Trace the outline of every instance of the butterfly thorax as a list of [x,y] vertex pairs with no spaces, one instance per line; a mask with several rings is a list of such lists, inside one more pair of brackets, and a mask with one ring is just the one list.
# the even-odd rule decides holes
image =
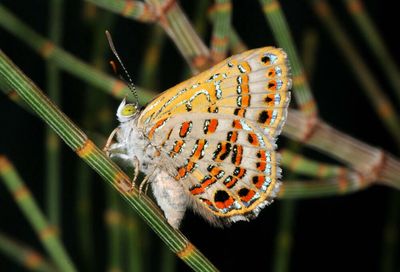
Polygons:
[[131,161],[135,158],[139,159],[140,165],[140,170],[146,174],[148,174],[151,169],[149,166],[157,164],[158,158],[157,154],[158,154],[157,150],[150,142],[143,132],[138,126],[138,117],[137,117],[125,122],[121,122],[117,134],[117,144],[120,148],[120,152],[125,155],[126,160]]

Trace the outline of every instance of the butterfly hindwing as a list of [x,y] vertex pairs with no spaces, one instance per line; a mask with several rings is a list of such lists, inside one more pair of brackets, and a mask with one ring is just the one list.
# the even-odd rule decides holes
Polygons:
[[211,213],[217,218],[225,218],[228,222],[246,219],[257,214],[262,207],[269,202],[276,193],[279,182],[280,172],[277,155],[275,151],[275,138],[279,134],[285,119],[290,96],[288,90],[291,86],[290,75],[285,53],[281,50],[271,47],[267,47],[249,51],[232,57],[204,72],[168,90],[159,96],[146,107],[139,117],[138,124],[153,145],[159,148],[166,169],[187,191],[196,205]]

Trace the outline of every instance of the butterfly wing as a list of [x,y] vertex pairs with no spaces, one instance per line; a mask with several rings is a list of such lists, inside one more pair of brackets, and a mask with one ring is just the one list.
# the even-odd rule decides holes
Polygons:
[[215,221],[215,218],[225,218],[227,222],[246,219],[258,214],[259,210],[267,204],[276,193],[280,175],[275,143],[275,138],[280,133],[286,116],[290,95],[291,80],[286,55],[282,50],[271,47],[266,47],[248,51],[231,57],[208,70],[166,91],[155,99],[144,109],[139,118],[138,123],[153,145],[158,148],[165,164],[165,168],[187,191],[193,200],[193,204],[209,221]]

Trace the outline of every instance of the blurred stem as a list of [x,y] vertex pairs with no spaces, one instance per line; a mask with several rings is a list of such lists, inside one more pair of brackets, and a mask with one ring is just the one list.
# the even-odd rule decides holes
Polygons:
[[[61,188],[61,173],[60,162],[61,156],[60,143],[59,139],[51,129],[47,127],[46,130],[46,182],[46,211],[50,223],[58,228],[61,234],[61,224],[60,220],[61,214],[61,196],[60,192]],[[62,28],[63,14],[63,0],[51,0],[49,3],[49,13],[48,28],[50,41],[59,46],[61,43],[63,26]],[[47,62],[46,67],[47,89],[49,97],[57,104],[60,105],[61,87],[61,76],[59,68],[53,62]]]
[[367,45],[370,47],[371,51],[375,56],[377,61],[384,73],[387,77],[397,97],[398,103],[400,103],[400,75],[398,67],[395,62],[393,57],[390,54],[378,30],[374,23],[371,19],[361,0],[344,0],[349,12],[352,16],[356,23]]
[[383,232],[382,246],[381,259],[381,267],[380,271],[385,272],[392,272],[396,271],[396,261],[398,264],[399,260],[396,253],[398,248],[399,232],[399,226],[398,222],[400,221],[400,196],[398,192],[390,192],[390,196],[388,200],[387,205],[386,220]]
[[106,190],[107,200],[107,209],[105,212],[105,220],[108,231],[108,267],[107,271],[112,272],[123,271],[122,262],[121,260],[122,256],[121,252],[122,248],[122,239],[121,226],[122,216],[120,211],[119,198],[116,192],[110,190]]
[[145,52],[143,60],[142,68],[140,74],[139,81],[139,85],[144,86],[150,89],[158,89],[158,81],[156,76],[158,71],[159,71],[160,59],[162,51],[166,38],[164,31],[161,27],[156,25],[152,27],[151,35],[149,35],[148,45]]
[[[143,266],[143,262],[144,254],[143,245],[142,241],[148,236],[147,229],[148,228],[144,229],[140,228],[140,223],[136,215],[132,213],[129,209],[125,209],[125,217],[124,215],[125,223],[126,236],[125,242],[125,246],[127,250],[127,254],[125,254],[128,259],[128,267],[127,271],[137,272],[144,271]],[[143,234],[147,236],[143,238]]]
[[[0,154],[0,176],[8,189],[13,196],[16,202],[36,233],[43,245],[49,255],[61,271],[76,271],[76,270],[65,250],[54,227],[50,226],[36,202],[32,196],[29,190],[13,166],[6,157]],[[1,70],[1,63],[0,68]]]
[[[98,70],[83,62],[69,53],[58,47],[33,30],[26,24],[20,20],[4,7],[5,6],[0,5],[0,26],[4,28],[20,39],[42,56],[46,60],[50,61],[55,64],[61,69],[83,80],[89,84],[101,90],[112,94],[120,99],[124,98],[127,93],[131,93],[125,83],[110,76]],[[145,104],[154,97],[154,93],[144,90],[137,86],[136,88],[138,92],[140,103]]]
[[227,57],[231,27],[231,20],[232,4],[230,0],[215,0],[215,3],[213,7],[213,31],[211,39],[211,57],[214,63],[217,63],[223,60]]
[[302,58],[304,65],[305,72],[309,81],[312,82],[312,80],[314,76],[314,72],[316,68],[316,62],[318,50],[317,49],[319,41],[318,34],[315,28],[309,28],[304,32],[303,43]]
[[260,0],[266,18],[273,32],[274,36],[278,43],[278,45],[284,49],[288,55],[290,63],[293,81],[293,93],[299,106],[301,111],[308,117],[314,117],[318,115],[317,106],[315,102],[299,56],[288,25],[287,21],[278,1],[276,0]]
[[[90,169],[80,161],[78,167],[79,175],[77,177],[78,212],[79,220],[79,229],[81,252],[87,270],[94,271],[95,262],[94,252],[93,229],[92,198],[92,192],[91,183],[92,173]],[[92,5],[91,18],[87,18],[91,25],[93,40],[91,51],[91,64],[101,71],[105,65],[105,57],[108,47],[104,31],[107,29],[111,31],[114,19],[114,15],[110,13],[98,10],[96,6],[88,2],[87,5]],[[109,124],[111,120],[109,110],[105,110],[107,102],[103,93],[99,92],[97,88],[93,86],[87,86],[85,92],[86,96],[82,122],[89,131],[93,131],[97,129],[99,124],[107,126],[107,129],[103,129],[103,133],[110,129]]]
[[161,249],[161,270],[164,272],[172,272],[176,271],[176,258],[171,252],[164,244]]
[[393,104],[382,89],[380,84],[376,80],[373,74],[364,61],[353,44],[349,36],[334,14],[328,2],[324,0],[308,0],[313,6],[317,15],[326,27],[334,41],[345,57],[366,94],[369,99],[371,104],[378,115],[382,120],[384,125],[391,134],[394,140],[400,148],[400,120],[395,111]]
[[311,177],[315,177],[325,179],[342,176],[341,175],[348,170],[341,166],[330,164],[324,163],[310,159],[293,150],[284,149],[280,151],[282,158],[281,163],[283,167],[297,174],[301,174],[306,175]]
[[275,255],[273,263],[273,272],[282,272],[289,271],[290,266],[291,252],[293,240],[293,233],[295,216],[296,200],[288,200],[290,199],[279,202],[281,203],[279,211],[280,215],[278,225],[278,231],[275,243]]
[[54,271],[55,269],[48,261],[44,259],[42,255],[35,250],[15,240],[8,237],[0,231],[0,252],[7,256],[14,261],[27,269],[31,271],[46,272]]

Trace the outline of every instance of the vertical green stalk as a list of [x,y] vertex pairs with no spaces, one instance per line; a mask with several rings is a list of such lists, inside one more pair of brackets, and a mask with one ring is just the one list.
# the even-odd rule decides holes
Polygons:
[[397,252],[399,236],[399,226],[398,222],[400,221],[400,199],[399,192],[391,192],[387,204],[386,218],[385,225],[383,231],[382,247],[381,256],[380,266],[380,271],[385,272],[392,272],[396,271],[396,261],[398,265],[399,258],[398,260],[396,252]]
[[309,81],[312,82],[313,77],[315,69],[317,54],[317,47],[319,42],[318,39],[318,34],[315,28],[310,28],[305,31],[303,40],[302,53],[302,58],[304,65],[305,72]]
[[390,54],[377,28],[360,0],[344,0],[345,3],[350,14],[356,23],[366,43],[370,48],[371,51],[375,56],[381,69],[383,70],[388,79],[395,93],[400,104],[400,75],[398,67],[395,62],[393,57]]
[[120,211],[119,198],[116,192],[106,188],[107,209],[105,212],[105,220],[108,233],[108,266],[107,271],[112,272],[119,272],[123,271],[122,264],[122,234],[121,230],[122,222],[122,215]]
[[[58,137],[51,129],[47,127],[46,132],[46,195],[46,211],[50,223],[57,227],[61,233],[61,224],[60,220],[61,214],[61,198],[60,193],[61,187],[60,158],[60,142]],[[50,0],[49,15],[48,25],[49,37],[52,42],[57,45],[61,45],[62,33],[62,24],[63,18],[62,14],[63,6],[63,0]],[[60,105],[61,85],[61,76],[60,71],[56,64],[47,61],[46,71],[48,96],[57,104]]]
[[233,27],[231,27],[229,36],[230,35],[229,39],[230,43],[230,47],[232,51],[232,54],[238,54],[248,50],[247,46],[246,45]]
[[46,272],[54,271],[55,269],[41,254],[29,247],[15,240],[8,237],[0,231],[0,252],[7,256],[14,261],[27,269],[31,271]]
[[139,81],[139,85],[144,86],[150,89],[158,89],[157,82],[160,82],[156,78],[157,72],[159,71],[160,59],[162,51],[166,36],[163,29],[157,25],[153,26],[151,35],[149,35],[150,38],[147,44],[146,51],[144,55],[143,62],[140,74]]
[[275,38],[280,46],[287,52],[291,67],[293,81],[294,95],[301,111],[307,116],[313,117],[317,116],[317,105],[316,105],[306,76],[294,42],[287,22],[284,14],[277,0],[260,0],[265,16],[271,27]]
[[398,146],[400,146],[400,121],[390,100],[385,94],[380,85],[376,80],[373,74],[364,61],[353,44],[348,34],[344,30],[343,26],[339,22],[339,21],[334,14],[328,2],[324,0],[310,0],[310,3],[312,3],[316,13],[326,27],[337,46],[341,50],[366,94],[369,99],[371,104],[389,132],[390,132]]
[[5,156],[0,155],[0,176],[22,211],[26,218],[32,226],[47,252],[54,262],[58,267],[60,271],[76,271],[74,266],[63,246],[54,228],[49,225],[45,217],[30,192],[13,166]]
[[[290,263],[294,232],[293,234],[297,201],[293,199],[288,199],[281,202],[279,222],[278,223],[278,231],[275,244],[275,255],[273,265],[273,272],[283,272],[290,271]],[[309,79],[313,74],[314,69],[310,69],[315,66],[316,54],[316,48],[313,36],[305,35],[303,46],[303,53],[302,57],[303,63],[307,64],[305,72]],[[286,169],[291,168],[297,168],[292,164],[298,164],[295,154],[299,157],[304,147],[297,142],[291,141],[289,143],[289,151],[287,151],[284,160]],[[320,174],[320,165],[316,166],[314,162],[302,160],[307,165],[298,168],[303,169],[317,169],[316,173]],[[292,172],[283,176],[287,186],[291,186],[289,181],[297,176],[296,172],[292,171]],[[325,167],[331,170],[332,167]],[[287,157],[291,157],[288,161]]]
[[[93,233],[92,234],[93,225],[92,204],[91,170],[82,163],[78,163],[78,167],[77,186],[78,204],[77,202],[79,221],[79,228],[78,232],[80,236],[81,254],[86,266],[86,270],[94,270],[95,263]],[[83,124],[89,130],[94,131],[101,127],[101,132],[106,134],[111,130],[110,123],[112,119],[110,111],[108,107],[108,102],[106,97],[103,93],[99,92],[97,88],[92,86],[88,86],[85,91],[86,97],[85,102]],[[90,25],[92,30],[93,40],[91,51],[91,64],[99,70],[103,70],[106,62],[105,56],[108,51],[108,47],[105,34],[106,29],[112,31],[113,22],[115,17],[114,14],[97,9],[97,7],[90,3],[87,4],[93,6],[95,16],[93,17]],[[119,237],[110,235],[110,238]],[[109,251],[113,250],[108,247]],[[109,242],[112,244],[115,242]]]
[[166,245],[162,245],[161,251],[161,267],[160,267],[163,272],[172,272],[176,271],[176,256],[170,251]]
[[229,42],[230,33],[231,27],[231,20],[232,4],[230,0],[215,0],[215,3],[213,7],[213,31],[211,41],[211,57],[214,63],[217,63],[223,60],[227,57]]
[[133,215],[130,209],[126,208],[124,214],[125,214],[124,219],[125,224],[124,224],[126,232],[125,239],[125,243],[126,253],[124,254],[127,259],[127,271],[135,271],[139,272],[144,270],[143,265],[143,260],[144,256],[143,249],[143,240],[148,236],[147,230],[140,227],[140,223],[135,213]]
[[93,223],[92,219],[93,211],[91,194],[92,192],[91,187],[91,183],[92,173],[87,165],[83,162],[79,161],[77,164],[76,187],[77,198],[76,202],[77,224],[76,223],[79,251],[79,256],[83,264],[84,271],[94,271],[95,262],[94,255]]
[[291,252],[293,240],[293,232],[295,216],[296,200],[288,199],[280,202],[279,216],[278,229],[276,237],[275,246],[275,254],[273,260],[273,272],[282,272],[289,271],[290,266]]
[[194,73],[195,73],[209,66],[209,52],[207,47],[203,43],[190,23],[188,19],[176,1],[162,0],[146,0],[146,2],[152,5],[161,15],[159,22],[166,32],[174,42]]

